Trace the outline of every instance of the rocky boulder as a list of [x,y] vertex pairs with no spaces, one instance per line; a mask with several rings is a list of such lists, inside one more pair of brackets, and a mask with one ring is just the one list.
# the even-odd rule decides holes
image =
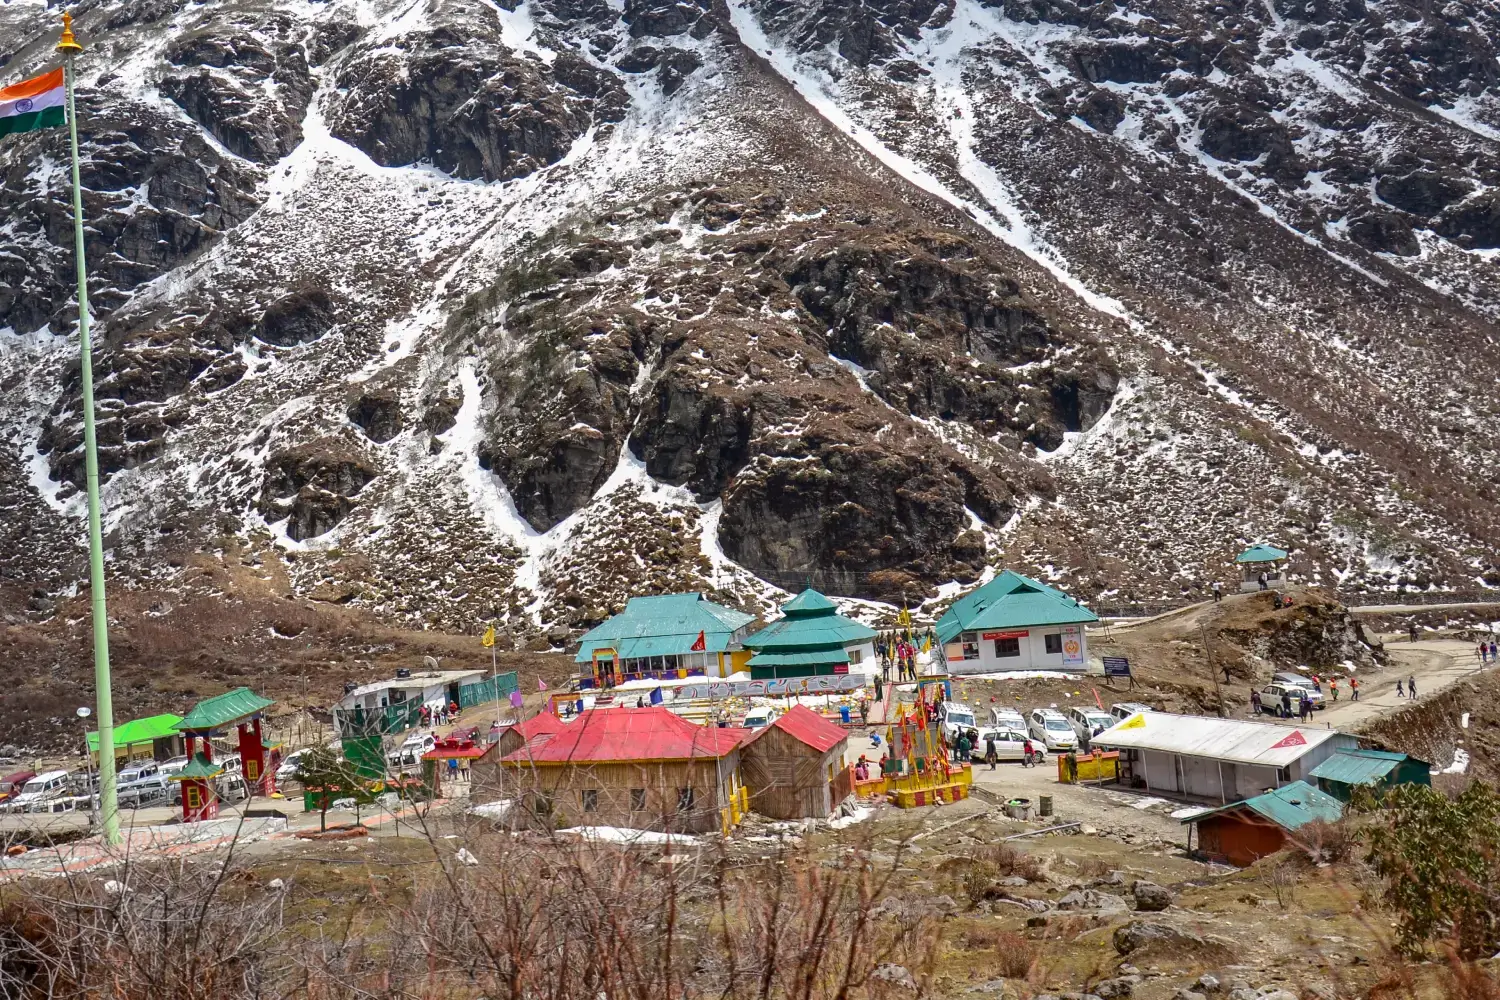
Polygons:
[[1429,218],[1437,215],[1445,208],[1472,191],[1472,185],[1464,179],[1428,170],[1418,170],[1403,174],[1386,174],[1378,179],[1374,191],[1385,202],[1421,218]]
[[550,62],[512,51],[504,43],[500,15],[487,4],[440,0],[423,30],[360,48],[342,66],[337,81],[340,97],[329,110],[330,131],[387,167],[427,162],[459,178],[495,181],[521,177],[560,160],[592,125],[619,121],[629,101],[618,79],[566,51]]
[[274,454],[267,460],[260,509],[267,522],[286,520],[286,534],[294,540],[305,540],[328,532],[347,516],[353,505],[353,499],[378,473],[377,467],[349,444],[336,437],[290,448]]
[[1378,253],[1390,253],[1402,256],[1415,256],[1421,249],[1407,216],[1377,207],[1350,219],[1347,232],[1353,241],[1368,250]]
[[1440,234],[1453,239],[1468,239],[1474,248],[1483,249],[1500,248],[1500,190],[1489,190],[1450,208],[1439,221],[1437,229]]
[[1111,940],[1115,949],[1121,956],[1132,956],[1138,953],[1153,952],[1170,952],[1179,957],[1188,955],[1206,958],[1222,959],[1234,955],[1233,943],[1218,938],[1202,935],[1166,924],[1146,921],[1133,921],[1115,929]]
[[1165,910],[1172,904],[1174,896],[1170,890],[1151,882],[1145,881],[1137,881],[1132,887],[1132,894],[1138,911],[1145,912],[1157,912]]

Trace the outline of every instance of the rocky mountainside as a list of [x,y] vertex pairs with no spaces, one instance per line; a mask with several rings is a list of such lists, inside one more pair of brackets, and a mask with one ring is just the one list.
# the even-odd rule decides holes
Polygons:
[[[111,569],[125,585],[172,589],[187,553],[233,548],[287,561],[291,593],[450,630],[498,615],[515,643],[555,644],[643,587],[700,588],[750,606],[805,582],[848,596],[916,601],[1010,565],[1094,598],[1161,598],[1203,585],[1242,543],[1268,537],[1295,548],[1303,580],[1347,591],[1500,586],[1500,393],[1495,392],[1500,290],[1500,19],[1492,4],[1259,0],[998,0],[81,0],[81,118]],[[82,458],[64,134],[57,130],[0,141],[0,572],[44,598],[81,578]],[[10,82],[52,65],[57,13],[45,0],[0,0],[0,73]]]

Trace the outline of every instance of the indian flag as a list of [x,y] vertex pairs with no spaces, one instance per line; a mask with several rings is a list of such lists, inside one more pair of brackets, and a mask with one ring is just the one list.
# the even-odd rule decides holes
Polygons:
[[65,124],[65,89],[64,70],[60,68],[43,75],[5,88],[0,88],[0,136],[59,126]]

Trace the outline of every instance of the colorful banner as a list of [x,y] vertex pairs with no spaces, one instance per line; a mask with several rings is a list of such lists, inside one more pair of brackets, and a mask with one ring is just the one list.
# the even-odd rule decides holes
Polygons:
[[1071,666],[1082,667],[1085,661],[1082,628],[1076,625],[1063,626],[1062,634],[1063,666]]
[[736,697],[847,693],[865,686],[867,679],[863,674],[844,674],[742,681],[709,681],[679,686],[674,689],[676,700],[705,699],[714,700]]

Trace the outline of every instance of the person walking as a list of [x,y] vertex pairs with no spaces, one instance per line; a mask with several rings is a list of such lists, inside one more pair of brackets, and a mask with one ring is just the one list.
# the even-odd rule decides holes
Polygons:
[[1291,718],[1291,706],[1290,691],[1283,689],[1280,700],[1281,706],[1280,718]]
[[1306,722],[1310,716],[1311,712],[1311,702],[1308,697],[1304,696],[1299,698],[1298,713],[1300,721]]
[[1066,756],[1066,765],[1069,782],[1076,784],[1078,779],[1078,761],[1076,752],[1070,749]]
[[1418,628],[1414,621],[1409,626],[1409,636],[1412,643],[1416,642],[1418,637]]
[[998,759],[998,756],[993,733],[989,733],[986,737],[984,758],[990,770],[995,771]]
[[1403,682],[1399,677],[1396,683],[1396,691],[1398,698],[1404,698],[1405,694]]
[[1261,571],[1258,576],[1259,590],[1264,591],[1268,589],[1268,579],[1265,572]]
[[1211,587],[1213,601],[1217,604],[1222,601],[1222,586],[1220,581],[1214,580]]
[[1031,767],[1034,763],[1033,757],[1034,753],[1033,745],[1031,740],[1028,736],[1023,742],[1023,767]]
[[1330,691],[1333,702],[1338,702],[1339,698],[1339,688],[1337,678],[1330,678]]
[[1415,680],[1414,675],[1409,675],[1407,685],[1409,698],[1415,700],[1417,696]]
[[1252,690],[1250,700],[1252,710],[1252,714],[1257,716],[1262,714],[1262,702],[1259,690]]
[[961,733],[958,739],[956,747],[958,763],[969,763],[972,746],[966,734]]
[[1350,677],[1351,701],[1356,702],[1359,700],[1359,683],[1358,678]]
[[1500,652],[1500,646],[1497,646],[1496,641],[1492,639],[1489,644],[1489,648],[1490,660],[1492,663],[1497,662],[1497,652]]

